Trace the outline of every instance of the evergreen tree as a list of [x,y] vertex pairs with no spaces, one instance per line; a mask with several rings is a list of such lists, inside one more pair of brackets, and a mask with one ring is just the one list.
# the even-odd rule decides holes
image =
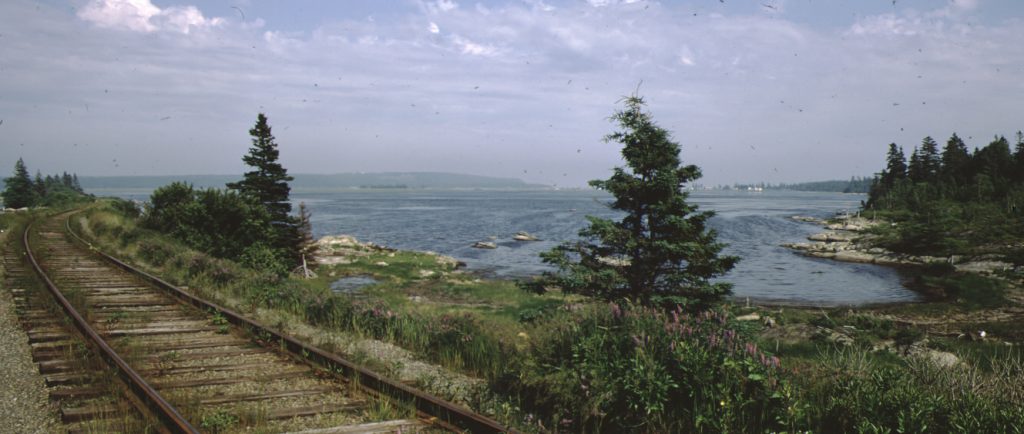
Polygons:
[[266,116],[259,112],[255,126],[249,132],[252,137],[252,145],[247,155],[243,156],[243,161],[255,170],[246,172],[242,181],[226,184],[229,189],[236,190],[243,195],[253,198],[264,207],[270,217],[274,238],[268,243],[270,247],[277,250],[277,255],[286,258],[290,264],[298,264],[301,260],[301,254],[296,246],[297,230],[297,220],[289,215],[291,208],[289,201],[290,188],[288,182],[294,180],[278,161],[279,151]]
[[909,162],[907,171],[907,175],[909,179],[915,182],[921,182],[926,181],[926,170],[924,164],[917,147],[915,147],[912,152]]
[[919,157],[921,160],[923,180],[928,181],[932,181],[936,179],[941,169],[942,163],[937,144],[930,136],[923,138],[921,147],[919,151]]
[[894,143],[890,143],[887,158],[887,166],[882,176],[882,182],[888,187],[892,187],[897,180],[905,179],[907,175],[907,163],[903,151]]
[[997,136],[989,145],[975,152],[973,162],[976,173],[982,173],[994,179],[998,179],[1009,178],[1013,176],[1014,166],[1009,144],[1008,140],[1002,136]]
[[954,133],[947,142],[941,157],[941,172],[943,180],[951,180],[961,184],[967,181],[966,174],[968,166],[971,160],[971,156],[964,142]]
[[44,182],[44,180],[39,169],[34,177],[33,188],[34,192],[37,198],[41,198],[46,196],[47,192],[47,186]]
[[563,244],[541,255],[544,261],[559,268],[558,273],[548,273],[530,288],[542,292],[546,284],[557,285],[564,291],[612,300],[628,299],[645,304],[666,304],[715,301],[730,292],[730,284],[709,280],[730,270],[739,258],[719,255],[724,245],[716,241],[716,232],[707,228],[707,221],[714,214],[708,211],[698,212],[698,206],[686,202],[687,195],[682,186],[702,176],[699,167],[681,164],[679,145],[671,140],[669,132],[654,123],[649,113],[643,111],[644,101],[637,95],[625,99],[625,109],[611,117],[623,130],[607,135],[605,141],[621,143],[627,168],[617,167],[610,179],[590,181],[590,186],[613,193],[615,200],[608,205],[627,214],[620,222],[589,216],[590,225],[579,233],[581,241]]
[[14,176],[5,179],[5,189],[2,194],[3,198],[4,206],[10,208],[22,208],[32,206],[35,201],[35,194],[33,184],[23,159],[19,158],[15,165]]
[[266,116],[259,112],[256,124],[249,132],[252,137],[252,145],[248,154],[243,157],[243,161],[254,170],[245,173],[242,181],[227,184],[228,188],[256,198],[267,210],[276,222],[287,222],[291,207],[289,200],[290,189],[288,182],[294,180],[278,162],[279,151]]
[[1016,134],[1016,140],[1014,156],[1015,168],[1014,172],[1015,174],[1015,180],[1020,181],[1024,181],[1024,132],[1018,131]]

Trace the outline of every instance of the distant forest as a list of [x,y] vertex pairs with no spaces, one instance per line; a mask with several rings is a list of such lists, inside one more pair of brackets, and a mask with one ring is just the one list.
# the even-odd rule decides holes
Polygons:
[[[298,190],[328,190],[342,188],[387,189],[527,189],[548,188],[547,186],[527,183],[519,179],[436,172],[389,172],[383,173],[298,174],[294,175],[294,181],[290,183],[291,187]],[[168,175],[164,176],[119,176],[99,177],[81,176],[80,181],[82,187],[87,190],[108,189],[152,189],[178,181],[186,182],[198,188],[223,187],[226,183],[236,181],[239,175]]]
[[797,191],[820,192],[857,193],[868,193],[875,181],[875,177],[852,177],[848,180],[835,180],[795,183],[785,184],[787,183],[773,184],[768,183],[752,184],[738,184],[730,187],[734,189],[744,190],[750,187],[756,188],[759,187],[768,190],[786,190]]
[[780,184],[773,186],[769,186],[770,189],[777,189],[801,191],[830,192],[853,193],[868,193],[875,180],[875,177],[852,177],[848,180],[836,180],[809,182],[788,184]]

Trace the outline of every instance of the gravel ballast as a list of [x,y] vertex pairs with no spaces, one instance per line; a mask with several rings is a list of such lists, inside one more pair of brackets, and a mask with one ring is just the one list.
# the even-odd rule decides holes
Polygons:
[[61,427],[49,402],[45,384],[32,359],[27,336],[19,324],[11,292],[5,287],[0,290],[0,416],[0,433],[40,433],[61,432]]

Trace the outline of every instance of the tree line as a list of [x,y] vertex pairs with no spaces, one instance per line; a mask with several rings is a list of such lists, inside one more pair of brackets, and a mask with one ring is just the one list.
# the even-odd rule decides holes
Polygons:
[[289,199],[291,177],[278,161],[279,150],[266,116],[260,113],[254,126],[249,132],[252,138],[252,146],[242,160],[253,170],[245,173],[242,180],[226,184],[227,189],[196,189],[190,184],[178,182],[156,189],[145,209],[143,223],[145,227],[169,234],[194,248],[218,257],[234,259],[252,268],[268,271],[281,276],[302,265],[312,265],[314,245],[309,213],[301,203],[298,215],[292,215],[292,206]]
[[28,169],[22,158],[19,158],[14,167],[14,174],[10,177],[4,179],[5,188],[1,194],[5,207],[14,209],[37,206],[53,206],[71,202],[81,198],[85,194],[79,183],[77,175],[64,172],[62,174],[42,176],[41,172],[37,171],[34,178],[30,177]]
[[864,205],[865,210],[881,212],[897,225],[885,240],[893,250],[906,253],[938,255],[967,254],[971,255],[996,254],[1019,264],[1024,261],[1024,190],[1024,133],[1018,131],[1014,147],[1004,136],[997,136],[985,147],[971,151],[955,132],[940,150],[937,141],[926,136],[919,146],[914,147],[908,160],[902,148],[893,143],[889,145],[885,169],[879,174]]

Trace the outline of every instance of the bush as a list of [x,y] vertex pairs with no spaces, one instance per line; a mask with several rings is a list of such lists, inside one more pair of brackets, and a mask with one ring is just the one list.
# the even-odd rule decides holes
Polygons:
[[552,423],[576,431],[639,432],[689,431],[694,432],[755,432],[783,429],[792,418],[787,412],[787,386],[780,376],[779,361],[745,340],[729,323],[727,314],[722,311],[708,311],[691,316],[678,310],[667,313],[657,310],[611,304],[560,315],[537,327],[521,360],[511,361],[504,375],[494,381],[493,388],[521,397],[525,410],[542,416]]
[[139,258],[157,267],[163,266],[175,253],[161,243],[155,242],[148,240],[144,240],[139,242],[137,252]]
[[255,270],[259,270],[273,275],[282,277],[288,274],[289,268],[283,254],[279,251],[272,248],[263,243],[256,243],[244,249],[239,259],[240,263],[249,268]]

